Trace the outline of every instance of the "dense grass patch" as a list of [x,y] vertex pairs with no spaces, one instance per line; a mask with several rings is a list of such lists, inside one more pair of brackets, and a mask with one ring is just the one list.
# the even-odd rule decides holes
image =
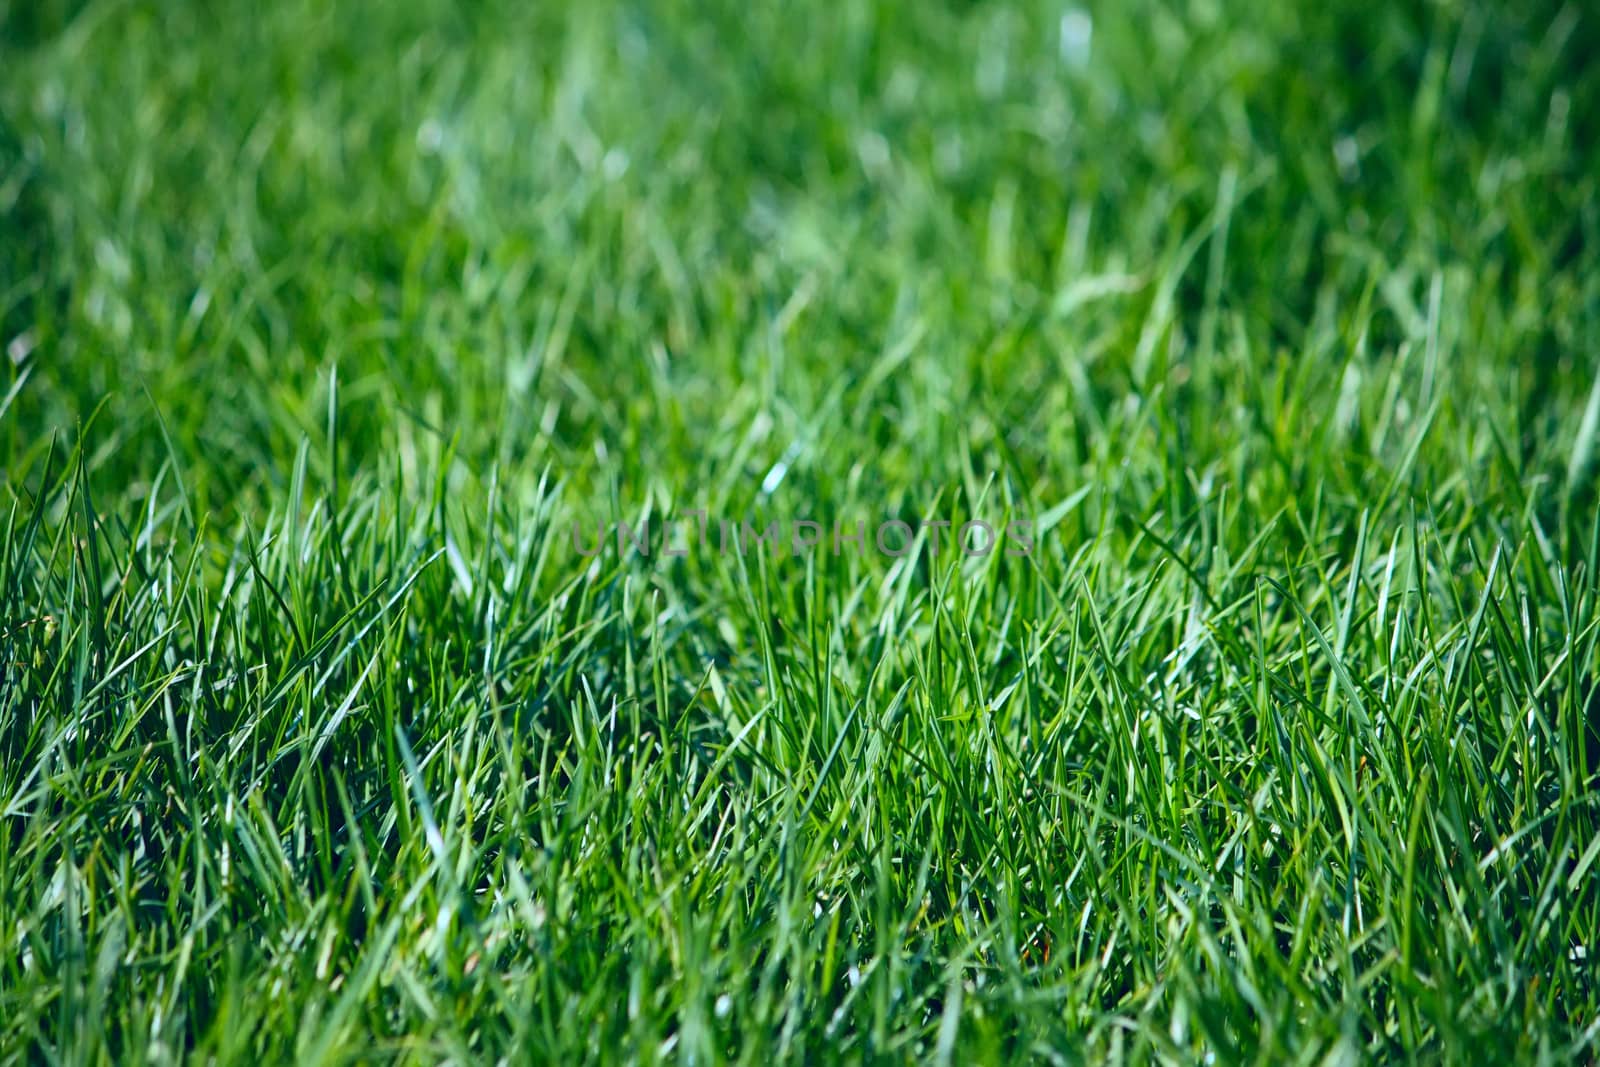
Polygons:
[[[0,1059],[24,1061],[878,1061],[1570,1061],[1595,1057],[1600,1033],[1600,187],[1600,19],[1581,3],[907,3],[311,4],[34,0],[0,7],[0,909]],[[593,531],[696,514],[736,524],[819,522],[820,548],[583,553]],[[1034,551],[964,555],[935,527],[899,557],[871,545],[884,521],[1032,522]],[[831,527],[862,522],[866,543],[834,550]]]

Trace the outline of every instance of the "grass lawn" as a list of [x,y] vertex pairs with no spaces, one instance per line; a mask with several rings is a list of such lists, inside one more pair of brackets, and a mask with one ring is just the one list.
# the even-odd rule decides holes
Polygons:
[[573,0],[569,2],[0,0],[0,1062],[643,1062],[1575,1063],[1600,1057],[1600,17],[1583,1],[1139,0]]

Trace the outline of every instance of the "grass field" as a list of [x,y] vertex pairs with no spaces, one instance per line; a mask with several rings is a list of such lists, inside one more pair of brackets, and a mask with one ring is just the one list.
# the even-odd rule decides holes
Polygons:
[[[1050,2],[681,0],[504,3],[0,1],[0,806],[0,1062],[1143,1062],[1592,1062],[1600,1047],[1600,19],[1580,1]],[[956,551],[952,532],[972,520],[1031,530],[1031,550]],[[714,538],[720,523],[792,531],[820,526],[817,546]],[[640,553],[608,532],[668,519],[678,539]],[[923,525],[906,552],[880,550],[873,532],[894,521]]]

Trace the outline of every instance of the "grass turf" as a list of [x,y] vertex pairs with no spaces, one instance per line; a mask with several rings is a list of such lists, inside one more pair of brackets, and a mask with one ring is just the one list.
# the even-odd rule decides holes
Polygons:
[[[1600,1024],[1600,723],[1595,465],[1600,448],[1600,19],[1578,2],[1025,3],[686,3],[267,5],[38,0],[0,6],[0,758],[0,1057],[10,1061],[841,1060],[1567,1061],[1595,1056]],[[872,551],[580,555],[568,530],[694,511],[736,521],[1034,520],[1033,555]]]

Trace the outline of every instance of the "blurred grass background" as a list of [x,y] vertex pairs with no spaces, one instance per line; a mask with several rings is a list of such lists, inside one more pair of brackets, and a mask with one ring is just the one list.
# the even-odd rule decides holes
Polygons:
[[[207,505],[283,482],[301,435],[323,425],[330,367],[341,368],[351,464],[388,455],[408,413],[459,434],[463,457],[590,471],[593,439],[604,439],[628,482],[707,455],[688,428],[776,401],[795,432],[833,400],[913,478],[947,475],[952,433],[979,420],[1013,439],[1029,476],[1066,478],[1087,461],[1121,400],[1172,390],[1172,446],[1199,460],[1236,455],[1241,436],[1288,445],[1267,404],[1232,412],[1226,401],[1290,379],[1306,397],[1381,378],[1373,362],[1429,335],[1430,293],[1438,286],[1434,382],[1466,425],[1491,413],[1507,440],[1530,447],[1556,429],[1539,418],[1587,393],[1598,280],[1589,266],[1596,220],[1594,29],[1574,5],[1324,5],[1136,4],[1094,12],[1054,4],[644,5],[383,5],[346,7],[14,4],[5,21],[6,333],[49,356],[5,429],[18,456],[110,397],[101,464],[112,479],[136,478],[164,458],[150,398],[195,453],[192,476]],[[880,395],[862,396],[874,365],[914,333],[919,339]]]

